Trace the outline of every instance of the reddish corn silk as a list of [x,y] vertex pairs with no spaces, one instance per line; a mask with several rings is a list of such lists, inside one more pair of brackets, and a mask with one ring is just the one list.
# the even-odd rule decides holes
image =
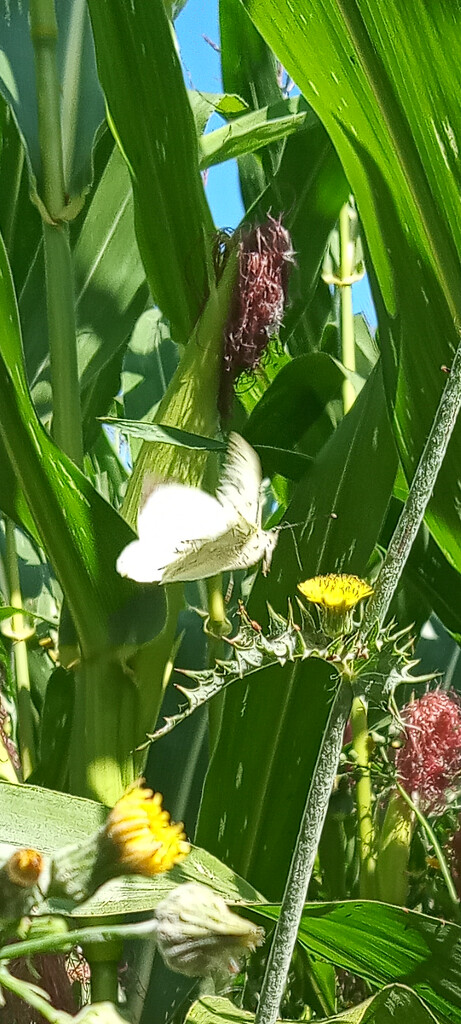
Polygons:
[[461,778],[461,709],[456,699],[445,692],[437,690],[425,694],[404,708],[401,716],[405,726],[405,743],[396,755],[396,766],[398,779],[410,796],[417,798],[422,809],[428,812],[443,808],[447,802],[447,791],[454,788]]
[[231,412],[234,383],[243,372],[251,373],[257,368],[272,336],[278,332],[282,323],[285,304],[287,297],[289,265],[295,261],[289,232],[281,225],[281,218],[275,219],[269,215],[266,223],[243,235],[239,244],[239,256],[238,275],[229,320],[226,328],[218,403],[218,407],[222,417],[227,420]]

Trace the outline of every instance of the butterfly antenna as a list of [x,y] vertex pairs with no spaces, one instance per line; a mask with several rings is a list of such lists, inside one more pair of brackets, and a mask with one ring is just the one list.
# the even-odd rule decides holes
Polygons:
[[299,548],[297,543],[296,536],[294,530],[295,527],[303,524],[292,524],[286,523],[279,529],[288,528],[292,535],[295,553],[298,566],[302,574],[304,573],[304,568],[300,556]]

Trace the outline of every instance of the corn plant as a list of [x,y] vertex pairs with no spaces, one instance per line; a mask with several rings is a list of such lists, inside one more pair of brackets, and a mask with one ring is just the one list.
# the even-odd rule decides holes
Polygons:
[[[222,93],[203,93],[186,85],[174,28],[182,4],[163,0],[5,0],[0,19],[0,555],[0,986],[9,1020],[102,1020],[215,1022],[314,1019],[383,1022],[405,1011],[417,1023],[461,1021],[459,970],[461,861],[458,820],[461,718],[456,697],[460,594],[459,448],[461,281],[459,110],[461,14],[458,7],[414,0],[410,10],[394,0],[219,0]],[[264,479],[263,526],[277,542],[267,576],[247,559],[218,558],[213,572],[135,580],[118,572],[150,488],[173,482],[214,494],[236,436],[258,454]],[[206,169],[236,158],[245,216],[232,237],[214,223],[207,200]],[[352,307],[352,287],[367,268],[378,320],[376,333]],[[184,539],[191,537],[187,502],[177,513]],[[155,521],[159,548],[171,524]],[[216,113],[222,126],[205,130]]]

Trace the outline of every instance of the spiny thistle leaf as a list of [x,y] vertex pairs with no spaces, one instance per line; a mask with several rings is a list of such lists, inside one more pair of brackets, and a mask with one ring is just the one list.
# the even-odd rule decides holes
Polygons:
[[178,670],[197,685],[193,688],[186,688],[176,684],[176,688],[186,697],[187,704],[179,713],[165,718],[165,724],[148,737],[148,741],[152,742],[169,732],[196,710],[236,680],[257,673],[274,664],[285,665],[287,661],[303,660],[311,656],[326,657],[331,641],[316,629],[312,617],[304,610],[302,628],[294,622],[290,605],[287,619],[278,614],[268,604],[269,624],[267,635],[263,634],[259,624],[250,619],[242,603],[239,610],[240,626],[236,637],[224,639],[233,649],[233,658],[225,661],[216,661],[215,667],[202,671]]
[[412,627],[398,630],[394,621],[380,632],[373,633],[366,646],[358,645],[358,629],[346,636],[329,638],[317,627],[313,618],[303,605],[298,601],[301,614],[301,627],[294,621],[290,602],[287,619],[268,606],[269,623],[267,633],[263,633],[260,625],[250,618],[242,603],[239,608],[240,624],[237,636],[223,640],[232,648],[232,659],[216,661],[214,668],[201,671],[178,670],[196,685],[192,688],[176,684],[176,688],[185,697],[186,703],[176,715],[166,717],[163,725],[149,736],[145,746],[171,731],[181,722],[236,680],[258,673],[270,666],[315,657],[333,663],[341,675],[349,680],[354,690],[379,704],[389,703],[397,685],[408,682],[418,683],[434,677],[425,675],[420,677],[411,676],[411,670],[419,663],[411,657],[413,649],[413,638],[410,633]]
[[380,704],[390,702],[397,686],[403,683],[416,684],[434,679],[434,673],[420,676],[412,676],[412,671],[419,663],[419,659],[412,658],[414,646],[414,638],[411,634],[412,626],[398,629],[396,622],[392,621],[382,630],[372,635],[366,649],[356,653],[353,672],[353,688],[359,693],[364,693],[368,699]]

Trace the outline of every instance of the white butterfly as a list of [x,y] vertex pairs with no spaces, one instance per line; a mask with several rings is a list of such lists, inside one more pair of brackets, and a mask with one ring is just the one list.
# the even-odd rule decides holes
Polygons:
[[119,573],[138,582],[156,582],[165,583],[203,579],[221,572],[249,568],[263,559],[263,573],[267,573],[278,537],[278,530],[265,531],[261,524],[261,468],[259,459],[252,447],[239,434],[231,433],[221,478],[215,498],[202,490],[175,483],[162,484],[154,488],[139,512],[137,525],[139,539],[130,543],[121,553],[115,565]]

